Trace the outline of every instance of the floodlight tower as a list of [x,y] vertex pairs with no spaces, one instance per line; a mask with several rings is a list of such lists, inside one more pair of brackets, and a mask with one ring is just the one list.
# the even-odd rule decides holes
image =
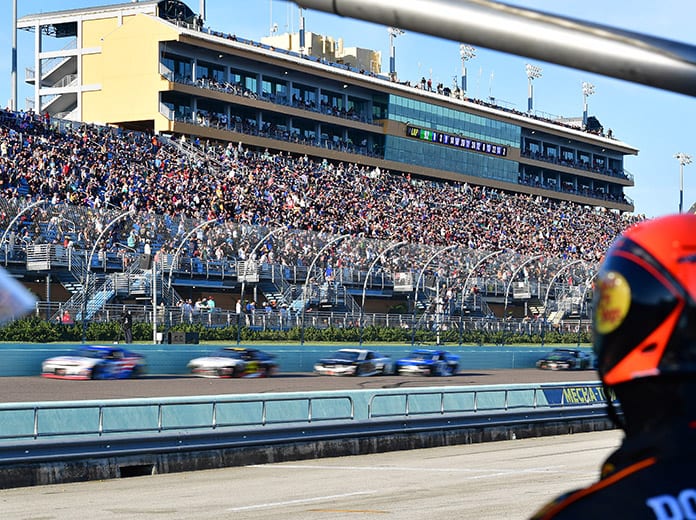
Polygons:
[[301,7],[299,10],[300,25],[299,30],[299,39],[300,52],[303,56],[306,48],[305,35],[305,19],[303,14],[303,10]]
[[389,27],[388,31],[390,38],[390,77],[391,81],[396,81],[395,54],[395,47],[394,42],[395,38],[399,36],[404,34],[403,30],[393,27]]
[[588,104],[587,100],[589,96],[595,94],[595,86],[588,82],[582,82],[583,102],[583,126],[584,130],[587,126],[588,112]]
[[680,165],[680,184],[679,207],[679,213],[682,213],[683,207],[683,171],[685,165],[691,164],[692,160],[692,156],[681,152],[674,155],[674,157],[679,161]]
[[532,81],[541,77],[542,75],[542,71],[541,67],[535,65],[527,64],[525,68],[528,80],[528,112],[531,113],[533,109],[533,88]]
[[467,89],[467,77],[466,62],[470,59],[474,58],[476,55],[474,47],[470,45],[462,43],[459,47],[462,69],[461,84],[462,96],[466,93]]
[[10,106],[11,110],[18,111],[17,98],[17,0],[13,0],[12,7],[12,44],[11,67],[11,95]]

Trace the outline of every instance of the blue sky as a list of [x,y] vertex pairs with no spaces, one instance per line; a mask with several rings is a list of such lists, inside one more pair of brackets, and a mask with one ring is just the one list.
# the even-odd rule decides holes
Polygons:
[[[694,156],[694,163],[684,167],[684,208],[688,209],[696,200],[696,99],[543,62],[477,48],[476,57],[467,62],[468,91],[473,97],[486,98],[493,95],[499,102],[527,110],[527,80],[524,66],[529,63],[542,67],[542,77],[534,81],[534,109],[549,114],[569,117],[581,115],[583,106],[582,83],[586,81],[595,85],[595,94],[589,97],[589,114],[597,117],[606,129],[611,128],[617,138],[639,149],[639,155],[626,158],[625,168],[635,176],[636,186],[627,190],[627,195],[634,200],[637,212],[652,217],[677,212],[679,200],[679,164],[673,155],[680,151]],[[693,29],[696,8],[691,0],[635,0],[631,2],[599,0],[508,0],[507,3],[630,30],[696,45]],[[282,0],[206,0],[207,26],[255,40],[268,35],[273,24],[278,24],[279,32],[298,29],[298,9],[295,3]],[[409,32],[396,38],[396,67],[400,80],[417,81],[421,76],[432,77],[433,83],[452,84],[453,76],[462,76],[459,43]],[[389,38],[386,27],[305,9],[306,30],[344,39],[345,45],[371,48],[382,51],[382,70],[389,71]],[[12,0],[3,0],[0,4],[0,103],[7,104],[10,95]],[[104,0],[18,0],[18,16],[37,12],[109,4]],[[31,65],[33,35],[20,30],[18,44],[19,107],[24,108],[24,100],[32,94],[23,84],[24,68]],[[199,0],[185,0],[195,12],[199,7]]]

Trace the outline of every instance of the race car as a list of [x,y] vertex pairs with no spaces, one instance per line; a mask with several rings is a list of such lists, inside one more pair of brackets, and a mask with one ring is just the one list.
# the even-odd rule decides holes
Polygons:
[[330,358],[323,358],[316,362],[314,366],[314,371],[321,375],[351,376],[393,375],[395,372],[395,365],[392,359],[373,350],[363,349],[352,349],[348,348],[338,350]]
[[429,349],[414,349],[407,357],[397,360],[396,365],[396,370],[400,375],[409,374],[418,374],[430,376],[447,376],[456,374],[459,368],[459,356],[452,354],[443,350]]
[[276,372],[278,365],[274,360],[274,355],[256,349],[236,347],[228,347],[217,350],[208,356],[195,358],[189,361],[187,365],[192,374],[202,377],[215,378],[240,378],[267,377]]
[[579,349],[571,349],[559,348],[553,350],[536,362],[536,367],[540,369],[555,370],[581,370],[593,368],[593,361],[591,355]]
[[49,358],[42,362],[42,376],[47,378],[84,380],[91,379],[123,379],[139,377],[145,374],[147,370],[147,364],[144,356],[117,346],[97,346],[82,346],[68,355]]

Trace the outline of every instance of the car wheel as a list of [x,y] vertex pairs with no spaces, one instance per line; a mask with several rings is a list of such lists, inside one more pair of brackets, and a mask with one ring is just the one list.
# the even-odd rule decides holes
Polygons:
[[455,375],[458,373],[459,369],[458,365],[452,365],[450,368],[450,375]]
[[135,366],[137,367],[134,367],[131,373],[131,377],[134,378],[139,378],[143,376],[144,375],[144,371],[143,367],[139,366]]
[[364,374],[364,367],[360,365],[358,365],[354,373],[356,377],[361,376]]
[[91,373],[91,379],[93,380],[100,379],[102,378],[102,374],[103,372],[102,367],[98,366],[94,366]]

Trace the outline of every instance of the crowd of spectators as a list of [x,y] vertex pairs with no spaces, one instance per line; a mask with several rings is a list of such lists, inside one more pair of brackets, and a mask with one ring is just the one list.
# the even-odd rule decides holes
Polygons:
[[[524,255],[540,254],[561,259],[582,259],[591,263],[598,261],[609,244],[622,231],[640,217],[517,193],[508,193],[480,186],[423,179],[401,172],[389,172],[370,167],[247,149],[241,143],[221,145],[193,141],[196,153],[186,152],[156,136],[110,128],[81,124],[57,128],[57,123],[32,113],[13,113],[6,110],[0,113],[0,192],[6,200],[34,200],[40,197],[53,203],[87,207],[96,215],[110,208],[135,211],[137,215],[117,242],[142,252],[146,245],[154,254],[163,248],[171,253],[177,240],[196,223],[214,219],[224,224],[207,228],[193,238],[188,252],[212,258],[242,258],[249,253],[253,242],[239,235],[244,226],[279,227],[337,235],[348,234],[367,239],[396,240],[431,246],[455,245],[472,250],[509,250]],[[287,263],[307,262],[304,246],[289,240],[283,251],[268,248],[258,254],[285,255]],[[78,240],[90,245],[103,229],[104,219],[96,218],[78,230]]]

